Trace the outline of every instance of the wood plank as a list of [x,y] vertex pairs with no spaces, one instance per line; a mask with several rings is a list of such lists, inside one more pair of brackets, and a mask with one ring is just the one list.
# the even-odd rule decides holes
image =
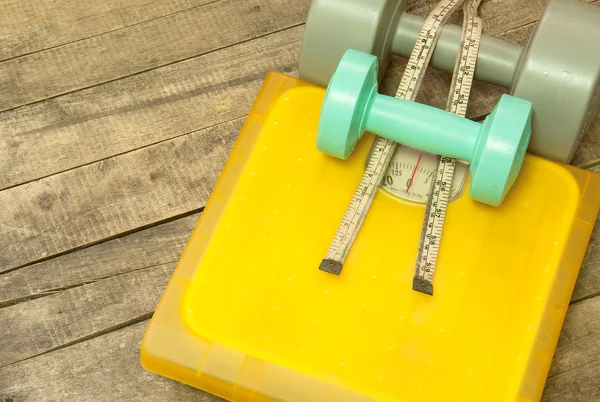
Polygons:
[[0,192],[0,250],[0,272],[109,238],[198,209],[204,206],[244,120],[240,118],[178,138],[134,151]]
[[169,279],[176,264],[169,263],[105,279],[92,284],[80,286],[47,296],[0,309],[0,321],[2,325],[0,332],[0,367],[30,358],[36,355],[74,343],[112,329],[118,328],[151,316]]
[[597,360],[600,355],[600,297],[593,297],[593,298],[571,305],[569,308],[557,346],[552,367],[549,373],[549,378],[578,368]]
[[596,297],[573,305],[569,308],[553,360],[546,386],[543,401],[592,401],[600,399],[600,362],[599,358],[600,354],[600,297]]
[[9,109],[134,74],[222,48],[300,24],[304,22],[309,0],[221,0],[123,29],[0,63],[0,81],[5,83],[0,89],[0,111]]
[[0,154],[0,189],[36,179],[175,137],[246,115],[252,104],[266,74],[273,69],[295,74],[299,47],[303,31],[300,27],[285,31],[172,65],[0,114]]
[[0,61],[31,53],[94,36],[169,15],[208,3],[215,0],[173,0],[166,2],[159,0],[104,0],[100,2],[93,2],[82,0],[63,0],[59,3],[53,0],[40,0],[29,2],[14,0],[3,1],[3,11],[0,15],[0,26],[4,27],[0,32]]
[[574,302],[582,300],[593,296],[600,295],[600,217],[594,227],[592,234],[578,277],[571,300]]
[[[595,223],[582,265],[580,270],[575,288],[572,297],[571,301],[578,301],[593,296],[600,295],[600,216]],[[596,173],[600,173],[600,165],[587,169]]]
[[199,218],[199,213],[133,233],[128,235],[56,257],[0,276],[0,307],[15,303],[24,299],[45,295],[76,286],[92,283],[105,278],[159,265],[174,264],[178,261],[191,233]]
[[600,391],[598,379],[600,376],[600,361],[597,360],[574,370],[557,375],[547,380],[546,385],[542,399],[543,402],[589,402],[600,400]]
[[69,400],[85,402],[114,401],[182,401],[217,402],[221,399],[188,386],[145,371],[139,363],[139,354],[140,342],[149,321],[145,321],[108,334],[59,350],[18,363],[0,369],[0,401],[46,401]]

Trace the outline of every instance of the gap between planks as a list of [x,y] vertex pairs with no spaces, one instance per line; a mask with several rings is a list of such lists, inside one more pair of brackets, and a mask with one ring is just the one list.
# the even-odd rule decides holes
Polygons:
[[247,115],[264,77],[271,69],[294,73],[302,30],[297,27],[288,29],[215,52],[144,73],[90,88],[14,111],[0,114],[0,145],[7,148],[6,158],[0,161],[0,188],[15,187],[25,182],[30,182],[120,154],[225,122]]
[[[206,1],[184,8],[180,8],[173,12],[151,16],[146,19],[142,19],[134,23],[120,25],[88,35],[83,34],[83,35],[75,38],[53,44],[46,47],[42,45],[34,50],[27,50],[21,53],[9,55],[2,59],[0,59],[0,63],[13,60],[18,58],[32,55],[39,52],[42,52],[58,48],[64,46],[75,44],[82,41],[92,39],[107,34],[118,32],[125,29],[135,27],[139,25],[157,20],[163,18],[167,18],[178,14],[184,12],[208,5],[223,0],[203,0]],[[118,13],[119,8],[110,11]],[[35,22],[31,21],[30,26],[35,26]],[[13,18],[15,18],[13,13]]]
[[303,24],[308,6],[308,0],[220,0],[165,17],[148,21],[113,32],[16,59],[0,63],[0,77],[4,76],[9,84],[0,89],[0,110],[13,110],[18,107],[32,104],[68,93],[97,85],[201,55],[287,28]]
[[[118,233],[112,236],[97,240],[97,241],[84,244],[75,248],[33,261],[27,263],[5,271],[0,272],[0,277],[5,274],[7,274],[32,265],[42,263],[62,256],[70,253],[86,249],[93,246],[117,239],[142,231],[167,223],[200,213],[204,211],[205,206],[184,212],[180,214],[169,217],[159,221],[153,222],[143,226],[137,227],[121,233]],[[0,302],[0,308],[4,305]]]
[[[0,113],[13,111],[25,107],[48,101],[64,96],[82,91],[107,84],[113,83],[125,79],[133,77],[159,69],[164,67],[168,67],[179,63],[188,61],[199,57],[208,55],[212,53],[224,50],[253,41],[254,40],[274,35],[287,30],[304,26],[304,23],[297,23],[278,30],[272,31],[266,34],[243,40],[216,48],[210,50],[210,51],[199,53],[146,69],[144,69],[128,74],[109,79],[102,82],[96,83],[90,85],[78,87],[61,93],[27,103],[1,110]],[[225,1],[223,0],[215,0],[218,1]]]

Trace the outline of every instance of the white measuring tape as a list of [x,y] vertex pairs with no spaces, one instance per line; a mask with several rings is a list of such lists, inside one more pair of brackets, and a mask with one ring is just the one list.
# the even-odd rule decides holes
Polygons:
[[[413,281],[413,289],[433,296],[433,277],[436,265],[446,212],[451,193],[450,190],[456,164],[456,159],[440,156],[434,179],[427,204]],[[481,0],[467,0],[464,6],[464,16],[463,27],[458,55],[453,74],[453,78],[446,108],[450,112],[465,117],[474,75],[481,36],[482,22],[477,12]]]
[[[381,184],[396,149],[396,143],[381,137],[376,137],[365,172],[328,250],[319,268],[330,273],[339,274],[351,246],[355,239],[378,189]],[[396,97],[414,101],[436,44],[444,25],[452,13],[462,4],[464,0],[442,0],[428,16],[420,32],[403,75]],[[469,56],[472,52],[465,52],[465,47],[462,42],[470,49],[473,45],[472,38],[478,47],[480,34],[464,34],[468,31],[473,33],[481,31],[481,22],[469,18],[470,25],[463,25],[463,35],[451,90],[452,96],[447,105],[454,105],[450,111],[459,114],[466,108],[471,85],[474,67]],[[452,173],[450,169],[454,169],[454,162],[440,164],[444,178],[440,181],[437,176],[433,184],[440,182],[439,189],[432,188],[427,205],[427,212],[431,211],[431,206],[435,203],[434,213],[436,221],[432,227],[440,226],[439,237],[443,223],[443,217],[440,225],[438,215],[444,216],[450,193],[451,186],[443,183],[452,183]],[[424,272],[433,276],[437,254],[437,247],[431,247],[431,240],[425,256],[427,262],[434,256],[433,265],[428,266]],[[406,193],[408,193],[419,166],[420,156],[407,183]],[[426,230],[429,226],[426,212],[426,221],[421,239],[431,239],[432,231],[427,238]],[[446,202],[433,201],[431,195],[437,192],[437,197],[446,195]],[[481,0],[468,0],[471,8],[476,10]],[[426,277],[417,275],[418,263],[414,277],[422,278],[422,282],[429,281]],[[423,257],[421,244],[417,264]],[[393,190],[393,183],[390,175],[390,182],[386,184]],[[398,150],[402,152],[406,148],[401,146]],[[399,164],[408,165],[400,160]],[[467,64],[463,62],[465,54]],[[466,12],[465,8],[465,21],[467,21]],[[445,165],[451,165],[449,170]],[[464,79],[467,75],[471,79]]]

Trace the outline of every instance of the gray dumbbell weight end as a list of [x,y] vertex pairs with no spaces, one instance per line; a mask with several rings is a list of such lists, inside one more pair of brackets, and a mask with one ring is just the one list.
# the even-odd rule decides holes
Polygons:
[[[511,88],[511,94],[533,102],[533,134],[529,148],[532,153],[563,162],[570,161],[598,106],[600,87],[600,7],[586,4],[578,0],[551,0],[525,49],[486,35],[482,37],[474,78]],[[380,74],[386,67],[391,53],[409,57],[423,23],[424,18],[404,13],[405,0],[313,0],[307,21],[300,59],[300,78],[326,86],[345,51],[350,48],[377,55],[380,62]],[[453,71],[461,35],[461,26],[445,25],[431,60],[432,66],[449,72]]]

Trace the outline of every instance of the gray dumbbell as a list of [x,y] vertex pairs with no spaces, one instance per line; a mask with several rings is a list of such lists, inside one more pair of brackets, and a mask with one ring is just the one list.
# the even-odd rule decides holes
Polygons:
[[[529,151],[548,158],[563,162],[570,161],[600,102],[600,7],[586,4],[578,0],[550,0],[529,42],[525,48],[487,36],[482,37],[474,78],[511,88],[510,94],[533,102],[533,128]],[[353,49],[376,55],[380,62],[380,78],[387,65],[391,53],[409,57],[424,22],[423,18],[404,13],[406,0],[313,0],[308,15],[300,58],[300,78],[326,87],[346,49]],[[446,24],[431,60],[431,66],[449,72],[453,71],[461,35],[461,27]]]

